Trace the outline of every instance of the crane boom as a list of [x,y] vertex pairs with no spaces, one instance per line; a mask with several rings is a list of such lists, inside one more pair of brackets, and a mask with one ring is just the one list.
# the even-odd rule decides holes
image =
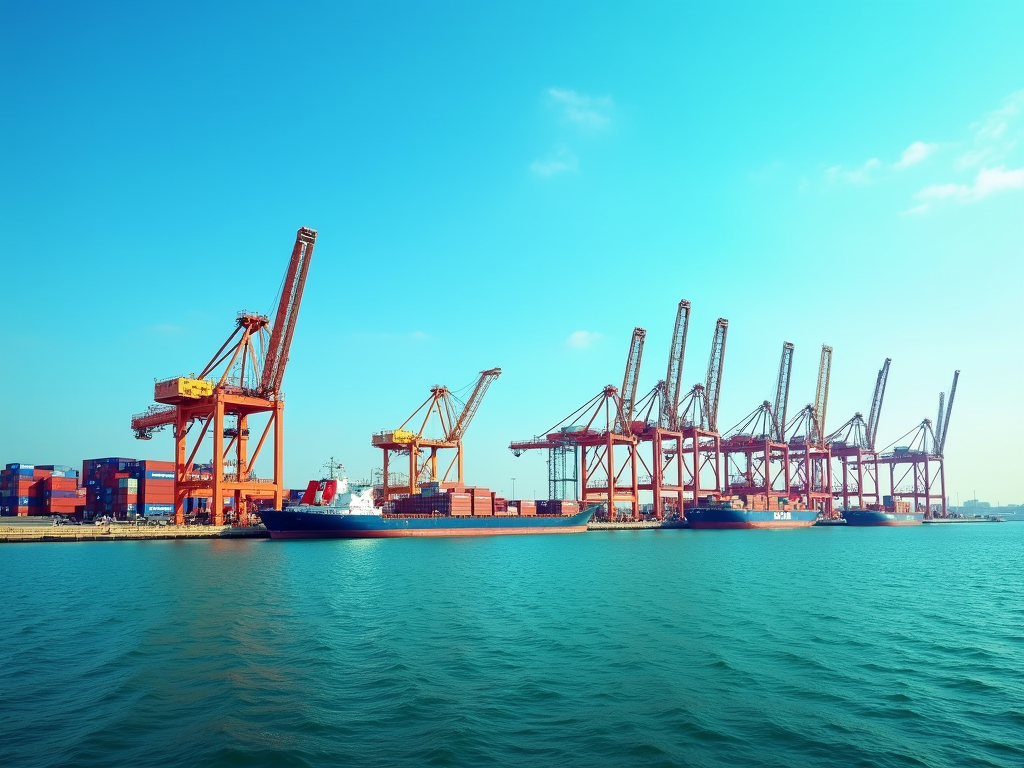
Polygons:
[[705,389],[708,427],[711,431],[717,431],[717,415],[725,350],[728,323],[727,319],[719,318],[717,322],[710,356]]
[[946,407],[945,415],[941,425],[941,429],[938,438],[938,449],[937,453],[941,458],[944,454],[944,449],[949,422],[960,371],[956,369],[953,379]]
[[940,449],[938,441],[941,437],[943,428],[945,393],[940,391],[937,417],[934,431],[936,439],[934,447],[936,454],[940,454]]
[[640,327],[636,327],[633,332],[621,390],[621,405],[614,424],[614,432],[618,434],[626,434],[630,428],[633,414],[635,396],[646,330]]
[[477,383],[469,399],[459,415],[453,427],[445,439],[454,443],[461,440],[476,412],[490,384],[500,376],[501,368],[493,368],[481,372]]
[[674,430],[678,429],[678,411],[680,402],[682,374],[690,308],[690,301],[684,299],[679,302],[669,357],[664,391],[660,402],[659,427]]
[[825,432],[824,430],[828,398],[830,371],[833,351],[831,347],[823,344],[821,353],[814,407],[814,415],[816,434],[813,441],[817,443],[824,440]]
[[784,342],[780,363],[772,414],[774,433],[771,438],[775,441],[782,443],[785,439],[784,435],[789,394],[794,345],[789,342]]
[[264,365],[259,390],[262,395],[266,397],[279,395],[307,274],[317,233],[316,231],[302,226],[297,232],[296,239],[278,306]]
[[876,385],[867,424],[867,446],[869,450],[874,450],[878,425],[891,359],[886,358],[884,363],[878,374]]

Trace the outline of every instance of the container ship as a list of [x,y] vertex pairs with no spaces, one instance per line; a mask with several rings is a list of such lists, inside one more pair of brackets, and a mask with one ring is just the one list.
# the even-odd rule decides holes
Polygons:
[[416,536],[454,536],[585,532],[597,506],[581,510],[575,502],[545,502],[523,501],[510,503],[485,489],[452,484],[426,483],[420,486],[420,493],[396,499],[379,506],[375,504],[374,489],[370,484],[351,483],[345,476],[310,482],[298,504],[282,506],[282,510],[262,510],[259,514],[272,539],[373,538]]
[[769,509],[769,496],[761,494],[718,499],[711,497],[703,504],[687,509],[685,515],[690,528],[696,529],[794,528],[813,526],[817,518],[817,512],[806,508],[806,506],[785,496],[772,497],[775,501],[775,509]]
[[910,508],[910,502],[900,501],[893,501],[890,496],[883,496],[883,505],[870,505],[864,509],[854,509],[844,510],[842,514],[849,526],[904,526],[919,525],[923,523],[924,513],[912,512]]

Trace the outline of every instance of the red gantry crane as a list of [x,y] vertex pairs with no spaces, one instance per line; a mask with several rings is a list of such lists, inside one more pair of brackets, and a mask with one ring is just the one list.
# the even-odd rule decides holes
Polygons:
[[642,452],[638,454],[638,463],[645,474],[641,475],[638,487],[640,491],[651,491],[653,496],[653,514],[658,519],[663,519],[667,506],[670,512],[681,514],[684,502],[683,439],[679,416],[682,375],[691,303],[684,299],[679,302],[671,343],[665,380],[659,382],[636,406],[637,415],[631,428],[642,445],[650,444],[649,464]]
[[[233,332],[197,376],[179,377],[156,383],[154,399],[159,404],[132,418],[131,426],[137,439],[150,439],[153,433],[171,425],[175,431],[175,514],[178,524],[184,523],[184,500],[189,497],[212,498],[212,524],[224,524],[224,503],[228,498],[240,521],[249,502],[261,498],[272,499],[278,509],[283,499],[283,395],[280,391],[317,232],[304,227],[298,230],[272,328],[268,316],[244,311],[237,315]],[[273,478],[257,479],[251,470],[273,431]],[[269,413],[269,418],[251,455],[248,450],[250,416]],[[207,434],[213,438],[212,466],[200,468],[194,460]],[[196,422],[203,426],[189,452],[186,438]]]
[[869,508],[864,505],[877,505],[881,504],[878,465],[878,453],[875,449],[875,441],[891,360],[887,358],[878,373],[868,419],[866,423],[861,412],[856,412],[853,417],[826,438],[834,465],[838,475],[838,485],[833,487],[833,496],[841,499],[841,510]]
[[773,403],[766,400],[742,421],[730,430],[721,445],[726,467],[726,494],[748,497],[764,497],[763,503],[768,504],[767,495],[783,493],[788,497],[789,477],[789,453],[784,437],[785,417],[788,405],[794,345],[788,341],[783,344]]
[[948,514],[944,472],[944,448],[960,371],[956,370],[947,400],[940,392],[939,422],[934,429],[930,419],[925,419],[918,425],[882,451],[878,462],[889,466],[890,501],[911,501],[914,511],[923,513],[927,519],[933,516],[933,504],[938,508],[939,516],[944,517]]
[[568,445],[581,451],[580,461],[583,504],[606,503],[608,519],[615,519],[617,503],[630,503],[634,520],[639,517],[637,438],[632,432],[633,405],[646,330],[638,327],[634,329],[623,380],[622,393],[613,385],[606,386],[596,395],[539,437],[510,443],[510,449],[516,457],[528,450],[541,449],[549,451],[549,461],[554,451],[565,450]]
[[729,320],[719,317],[715,327],[705,382],[694,385],[683,399],[677,411],[678,426],[683,435],[683,448],[681,454],[681,465],[683,476],[684,494],[690,505],[697,505],[702,497],[721,494],[723,486],[721,474],[722,462],[722,443],[717,424],[717,416]]
[[833,349],[823,343],[821,352],[814,403],[806,405],[785,427],[785,434],[789,435],[789,458],[790,500],[801,498],[808,509],[815,509],[826,518],[833,517],[832,498],[831,456],[825,428]]
[[[439,385],[431,388],[431,394],[402,424],[398,429],[382,431],[372,436],[372,445],[383,450],[382,492],[379,500],[386,502],[399,495],[410,495],[420,493],[420,484],[427,482],[448,482],[452,469],[456,468],[455,484],[463,485],[463,438],[489,387],[501,374],[501,368],[493,368],[481,372],[469,399],[464,404],[445,387]],[[401,456],[408,456],[408,480],[390,471],[393,460]],[[453,449],[455,454],[443,474],[438,473],[438,451]],[[428,424],[440,429],[441,437],[428,437]],[[405,428],[419,420],[419,429],[415,433]]]

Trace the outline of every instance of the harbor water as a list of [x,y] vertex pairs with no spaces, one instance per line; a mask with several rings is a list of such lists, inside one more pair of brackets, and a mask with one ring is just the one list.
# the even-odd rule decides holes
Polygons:
[[3,545],[0,549],[0,764],[8,768],[55,766],[751,766],[1016,766],[1024,762],[1024,524],[730,531],[642,530],[563,535],[342,541],[207,540]]

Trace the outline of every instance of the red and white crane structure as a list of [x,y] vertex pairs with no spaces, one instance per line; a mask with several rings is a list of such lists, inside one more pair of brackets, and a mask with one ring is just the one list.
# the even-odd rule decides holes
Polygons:
[[[224,501],[229,498],[240,520],[249,504],[257,499],[271,499],[279,509],[283,498],[283,419],[284,401],[281,388],[317,232],[304,227],[298,230],[272,327],[267,315],[243,311],[237,314],[233,331],[197,376],[179,377],[156,383],[154,399],[159,404],[132,418],[131,426],[138,439],[150,439],[154,432],[173,425],[175,440],[175,515],[179,524],[184,522],[184,500],[189,497],[212,498],[212,521],[216,526],[225,523]],[[252,469],[272,432],[273,470],[271,479],[257,479]],[[266,413],[270,416],[251,455],[248,449],[250,417]],[[197,467],[196,456],[208,433],[212,439],[212,464],[208,471]],[[196,422],[203,426],[189,452],[187,437]]]

